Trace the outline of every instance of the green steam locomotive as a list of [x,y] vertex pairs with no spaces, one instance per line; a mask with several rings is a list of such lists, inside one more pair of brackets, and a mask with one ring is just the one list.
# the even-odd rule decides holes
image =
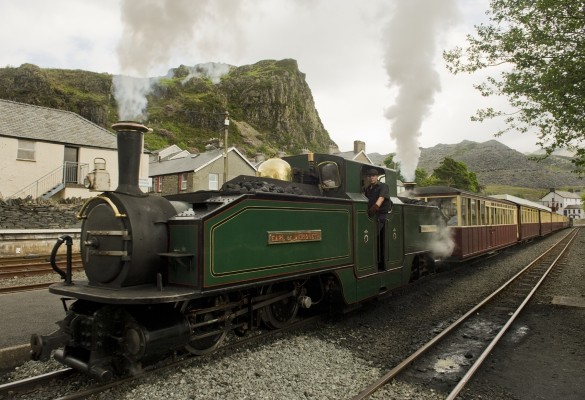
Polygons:
[[[433,269],[434,249],[441,249],[442,220],[438,208],[397,196],[395,171],[325,154],[308,154],[269,160],[259,168],[261,177],[241,176],[225,183],[220,191],[203,191],[162,197],[143,194],[138,186],[139,159],[142,152],[142,135],[148,128],[136,123],[120,123],[113,126],[118,133],[119,165],[119,187],[88,200],[80,212],[82,222],[81,249],[87,281],[72,281],[70,263],[64,271],[51,261],[65,282],[50,286],[50,292],[72,300],[56,332],[46,336],[32,335],[32,359],[45,360],[50,357],[99,379],[108,379],[117,373],[133,370],[176,351],[204,354],[216,349],[230,331],[240,335],[258,327],[281,328],[294,320],[300,310],[327,305],[335,310],[354,305],[406,284]],[[378,233],[375,219],[368,215],[368,200],[363,194],[367,172],[373,168],[388,186],[392,204],[383,229]],[[55,247],[54,254],[62,243],[68,243],[69,237],[61,237]]]

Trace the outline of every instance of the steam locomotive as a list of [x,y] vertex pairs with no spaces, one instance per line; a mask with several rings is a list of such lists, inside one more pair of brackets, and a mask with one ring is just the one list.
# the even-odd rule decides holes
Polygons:
[[[64,242],[70,250],[70,237],[61,237],[55,246],[51,262],[64,281],[50,286],[49,291],[62,297],[67,310],[64,319],[58,322],[59,329],[50,335],[31,335],[32,359],[47,360],[52,356],[60,362],[101,380],[142,367],[175,352],[185,351],[198,355],[214,351],[230,331],[240,335],[258,327],[279,328],[290,323],[301,310],[326,304],[331,308],[351,306],[407,283],[432,270],[443,218],[437,207],[397,197],[395,171],[353,161],[334,155],[312,153],[269,160],[259,168],[261,177],[240,176],[224,184],[221,190],[186,193],[164,197],[144,194],[138,186],[139,164],[146,126],[131,122],[120,122],[113,126],[118,138],[119,186],[90,199],[78,213],[82,222],[80,247],[87,281],[72,281],[70,261],[65,271],[55,263],[55,254]],[[389,186],[392,204],[384,229],[378,234],[375,220],[367,215],[368,201],[361,191],[366,183],[366,171],[374,167]]]

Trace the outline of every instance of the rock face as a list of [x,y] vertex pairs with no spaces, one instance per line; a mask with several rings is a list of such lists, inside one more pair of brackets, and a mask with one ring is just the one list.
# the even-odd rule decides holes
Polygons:
[[[152,78],[153,85],[148,100],[148,120],[143,122],[154,130],[145,136],[146,147],[152,151],[175,143],[184,148],[203,150],[206,143],[214,137],[222,137],[224,114],[228,110],[232,122],[229,127],[229,146],[235,145],[250,157],[260,152],[272,157],[279,149],[291,154],[297,153],[306,148],[316,152],[326,152],[332,142],[317,113],[311,91],[295,59],[265,60],[255,64],[237,67],[228,65],[222,76],[215,80],[204,73],[193,74],[194,67],[181,66],[170,70],[166,77]],[[113,92],[112,75],[76,70],[43,69],[31,64],[24,64],[19,67],[0,68],[0,97],[7,100],[72,111],[106,129],[119,119]]]
[[279,61],[262,61],[253,65],[234,68],[219,85],[226,95],[230,104],[238,105],[237,114],[241,114],[242,119],[268,133],[266,137],[267,141],[281,145],[292,142],[294,147],[307,148],[313,150],[326,151],[331,140],[320,119],[315,106],[311,91],[305,79],[305,75],[299,71],[296,60],[287,59]]
[[24,64],[17,68],[0,68],[0,98],[8,100],[74,112],[102,127],[109,127],[108,123],[113,121],[111,117],[112,98],[111,94],[112,76],[108,74],[101,74],[78,70],[43,69],[33,64]]

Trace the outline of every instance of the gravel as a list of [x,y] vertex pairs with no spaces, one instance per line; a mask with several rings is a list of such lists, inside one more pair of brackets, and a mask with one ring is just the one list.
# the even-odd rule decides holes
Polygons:
[[[355,396],[360,390],[383,374],[460,316],[530,262],[535,255],[560,239],[567,231],[506,250],[497,256],[471,264],[462,265],[423,279],[408,287],[395,290],[381,299],[367,303],[356,312],[337,316],[314,327],[245,347],[230,353],[219,351],[209,357],[198,358],[177,370],[163,372],[133,385],[109,390],[94,399],[133,399],[156,398],[180,399],[346,399]],[[446,393],[438,393],[424,386],[394,381],[370,398],[375,399],[443,399]],[[49,364],[28,362],[5,376],[11,380],[35,374],[38,368]],[[48,393],[38,393],[25,398],[46,398]],[[60,387],[59,392],[63,394],[72,391],[72,387]],[[489,389],[482,388],[482,398],[490,398]],[[494,399],[504,395],[494,392]]]

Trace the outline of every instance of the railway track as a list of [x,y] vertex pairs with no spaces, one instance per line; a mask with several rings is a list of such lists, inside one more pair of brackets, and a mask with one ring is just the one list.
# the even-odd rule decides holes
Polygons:
[[[35,276],[47,274],[54,272],[49,261],[49,256],[39,256],[35,257],[16,257],[0,258],[0,279],[7,279],[17,277],[22,277]],[[82,263],[81,254],[77,253],[72,255],[72,263],[73,271],[80,270],[82,269]],[[61,261],[61,263],[65,263],[65,257],[57,258],[57,262]]]
[[221,347],[215,352],[207,355],[199,356],[185,355],[172,359],[167,360],[155,367],[146,369],[138,375],[120,379],[105,383],[99,383],[70,368],[66,368],[32,377],[0,385],[0,398],[20,396],[35,393],[42,388],[46,388],[52,384],[57,388],[63,386],[67,380],[83,381],[87,384],[74,385],[82,387],[77,391],[65,394],[55,393],[47,394],[42,394],[51,398],[62,400],[71,400],[84,399],[96,394],[141,380],[146,380],[167,369],[178,368],[191,361],[196,357],[214,357],[221,352],[232,351],[239,347],[283,334],[309,326],[327,318],[322,314],[305,318],[283,328],[269,331],[260,331],[243,338],[237,338]]
[[28,291],[48,288],[48,287],[54,283],[55,282],[48,282],[44,283],[29,284],[25,285],[13,286],[0,287],[0,294],[13,293]]
[[[457,320],[377,380],[366,387],[351,400],[366,399],[398,376],[406,381],[424,381],[425,385],[431,387],[439,381],[432,378],[439,372],[443,378],[439,384],[437,392],[449,392],[447,399],[455,399],[478,370],[548,275],[570,246],[576,236],[578,229],[572,229],[569,233],[504,284]],[[448,380],[443,379],[448,374]],[[468,368],[464,373],[463,368]]]

